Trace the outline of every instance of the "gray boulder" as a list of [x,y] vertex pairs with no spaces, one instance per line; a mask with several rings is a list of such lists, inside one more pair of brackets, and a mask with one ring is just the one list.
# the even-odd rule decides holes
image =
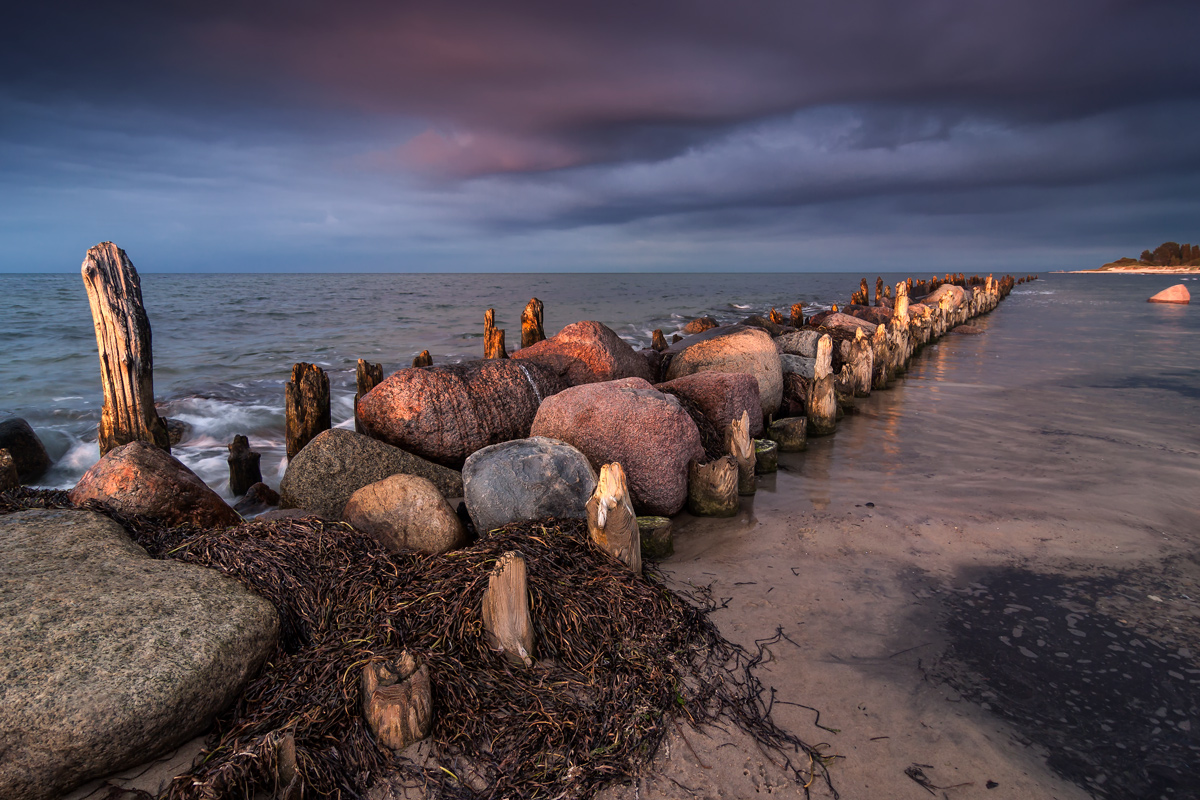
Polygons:
[[545,437],[534,437],[494,445],[478,451],[467,459],[463,471],[464,495],[468,511],[479,535],[509,523],[551,517],[586,518],[585,504],[596,487],[596,475],[584,454],[565,442]]
[[0,570],[0,797],[33,800],[57,797],[83,782],[147,761],[206,731],[218,713],[232,703],[275,648],[280,620],[271,604],[215,570],[149,557],[118,524],[101,515],[77,510],[31,510],[0,517],[0,547],[6,555]]
[[462,478],[458,472],[426,460],[393,446],[345,429],[332,429],[323,432],[313,439],[289,462],[280,486],[281,508],[300,508],[327,519],[340,519],[346,504],[355,491],[396,474],[418,475],[432,481],[445,498],[462,497]]
[[21,418],[13,418],[0,422],[0,448],[8,450],[13,460],[21,484],[30,484],[42,477],[52,464],[51,460],[43,444],[27,421]]

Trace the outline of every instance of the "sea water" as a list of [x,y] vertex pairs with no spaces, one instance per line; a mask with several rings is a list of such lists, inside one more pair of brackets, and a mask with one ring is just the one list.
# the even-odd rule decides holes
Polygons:
[[[315,362],[329,373],[334,425],[352,428],[355,365],[359,358],[383,363],[385,375],[409,365],[416,354],[428,348],[436,365],[482,357],[484,310],[495,307],[497,327],[506,328],[509,350],[519,344],[521,309],[535,295],[545,303],[544,326],[548,336],[578,319],[602,321],[634,347],[648,347],[653,329],[660,328],[668,338],[694,317],[709,314],[724,324],[777,308],[786,316],[792,303],[803,302],[810,311],[847,301],[861,276],[847,273],[733,274],[551,274],[143,274],[141,290],[153,333],[155,391],[161,414],[187,423],[185,438],[171,452],[228,499],[227,445],[236,434],[248,435],[252,448],[262,454],[263,479],[277,488],[284,469],[284,386],[296,361]],[[1021,321],[989,333],[985,356],[943,360],[913,378],[938,385],[933,395],[976,383],[1049,385],[1062,395],[1042,402],[1071,404],[1071,384],[1084,380],[1107,387],[1089,402],[1111,402],[1114,414],[1129,414],[1128,397],[1150,398],[1152,409],[1134,406],[1195,444],[1200,399],[1200,313],[1190,306],[1148,305],[1144,300],[1179,277],[1044,274],[1040,281],[1019,286],[994,314]],[[95,432],[102,401],[96,345],[85,289],[78,274],[0,275],[0,419],[22,416],[36,429],[56,463],[39,485],[68,488],[99,458]],[[908,275],[880,273],[891,285]],[[873,290],[876,273],[865,275]],[[1184,284],[1200,289],[1192,276]]]

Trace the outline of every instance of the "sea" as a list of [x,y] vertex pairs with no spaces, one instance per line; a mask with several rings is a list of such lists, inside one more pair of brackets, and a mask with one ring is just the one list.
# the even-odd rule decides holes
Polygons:
[[[669,337],[696,316],[711,315],[724,324],[801,302],[811,311],[846,302],[864,276],[873,289],[877,274],[893,285],[908,273],[771,273],[685,274],[142,274],[142,295],[153,333],[154,386],[161,415],[184,421],[188,431],[172,453],[228,500],[227,444],[240,433],[261,453],[264,480],[277,488],[284,470],[284,388],[294,362],[315,362],[330,375],[334,426],[352,428],[355,365],[360,358],[382,363],[387,376],[427,348],[438,365],[482,356],[484,311],[493,308],[510,350],[520,343],[520,314],[530,297],[542,299],[547,336],[576,320],[598,320],[636,348],[648,347],[654,329]],[[1020,285],[990,318],[1002,323],[962,358],[940,358],[912,376],[914,393],[932,387],[934,400],[973,385],[1037,386],[1043,403],[1070,411],[1081,379],[1105,387],[1091,418],[1128,420],[1130,413],[1153,418],[1153,425],[1180,432],[1185,448],[1200,449],[1200,308],[1145,303],[1148,296],[1181,280],[1194,292],[1200,290],[1200,277],[1059,274],[1047,271],[1035,282]],[[39,486],[68,489],[98,458],[96,427],[102,403],[96,343],[84,284],[76,274],[0,274],[0,419],[24,417],[40,435],[55,463]],[[945,413],[970,414],[970,407],[957,404]]]

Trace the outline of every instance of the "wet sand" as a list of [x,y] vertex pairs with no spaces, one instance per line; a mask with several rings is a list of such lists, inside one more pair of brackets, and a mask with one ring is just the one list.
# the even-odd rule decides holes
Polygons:
[[[1034,291],[1015,294],[991,315],[974,321],[979,336],[949,336],[923,353],[896,387],[860,402],[860,413],[843,420],[835,436],[810,441],[808,453],[781,455],[781,472],[763,479],[758,493],[734,520],[676,518],[676,554],[661,567],[679,586],[708,586],[725,607],[713,614],[723,633],[751,650],[781,629],[787,638],[767,646],[759,676],[776,694],[776,721],[811,743],[826,742],[833,785],[843,798],[995,798],[1194,797],[1199,709],[1200,572],[1194,559],[1200,523],[1195,500],[1200,477],[1196,334],[1183,309],[1138,306],[1146,330],[1123,329],[1107,308],[1089,308],[1042,331],[1038,320],[1063,300]],[[637,784],[605,791],[607,798],[799,796],[803,793],[770,757],[736,731],[680,728]],[[1147,363],[1146,353],[1184,355]],[[818,780],[813,797],[833,796]]]

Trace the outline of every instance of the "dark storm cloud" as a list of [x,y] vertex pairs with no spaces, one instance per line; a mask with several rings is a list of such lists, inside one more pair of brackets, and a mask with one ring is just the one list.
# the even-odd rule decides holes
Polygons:
[[[877,209],[881,231],[897,220],[937,219],[940,207],[962,213],[985,239],[1013,222],[996,205],[1034,205],[1097,187],[1137,186],[1139,197],[1200,171],[1200,73],[1191,43],[1200,29],[1200,7],[1194,2],[851,0],[843,2],[639,2],[247,3],[28,4],[12,18],[0,56],[3,166],[23,204],[80,186],[127,187],[131,220],[145,220],[162,203],[192,207],[203,198],[228,210],[235,229],[264,214],[261,231],[314,240],[413,244],[394,231],[420,228],[425,243],[475,230],[489,236],[600,226],[700,232],[715,224],[729,237],[762,224],[793,233],[831,222],[821,209],[859,220],[849,207]],[[1122,204],[1137,225],[1128,238],[1159,235],[1152,218]]]

